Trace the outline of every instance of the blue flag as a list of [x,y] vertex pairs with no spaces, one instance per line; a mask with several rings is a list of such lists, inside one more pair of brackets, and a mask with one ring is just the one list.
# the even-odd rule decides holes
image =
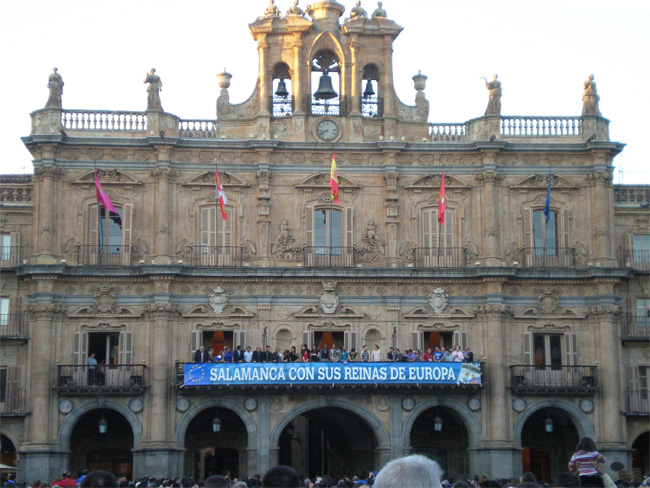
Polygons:
[[547,194],[545,202],[545,204],[543,212],[545,216],[545,222],[547,225],[550,217],[550,209],[551,187],[551,170],[549,167],[548,183]]

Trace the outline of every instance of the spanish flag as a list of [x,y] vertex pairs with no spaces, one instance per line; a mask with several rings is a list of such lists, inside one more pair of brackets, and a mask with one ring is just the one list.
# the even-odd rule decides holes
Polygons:
[[223,220],[228,220],[227,214],[225,208],[227,202],[227,198],[223,189],[223,187],[217,170],[215,170],[216,178],[216,198],[219,204],[220,209]]
[[339,192],[338,181],[336,160],[335,153],[333,153],[332,158],[330,178],[329,184],[331,188],[332,193],[331,194],[331,198],[334,203],[339,204]]

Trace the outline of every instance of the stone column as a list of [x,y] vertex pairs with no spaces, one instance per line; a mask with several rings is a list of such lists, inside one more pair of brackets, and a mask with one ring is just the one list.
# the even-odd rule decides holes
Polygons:
[[385,175],[387,189],[387,193],[385,206],[386,210],[386,221],[388,232],[388,240],[386,261],[389,266],[399,266],[398,245],[399,221],[399,197],[397,193],[397,183],[399,176],[395,167],[387,168]]
[[593,223],[594,243],[594,264],[605,267],[616,266],[613,249],[613,236],[611,231],[614,227],[613,223],[614,215],[614,208],[612,184],[612,174],[607,171],[602,172],[595,172],[588,175],[587,179],[593,188],[591,192],[592,196],[591,207],[592,218],[589,220]]
[[56,180],[63,174],[63,170],[50,166],[41,166],[35,169],[34,181],[36,182],[38,191],[35,191],[36,201],[34,202],[36,231],[38,236],[36,239],[35,259],[37,264],[55,264],[55,258],[60,250],[55,249],[56,241],[57,217],[56,211],[59,207],[52,203],[57,201],[56,188]]
[[258,40],[259,70],[259,74],[258,72],[260,87],[259,91],[260,103],[260,115],[266,116],[270,116],[270,93],[272,90],[272,80],[268,76],[270,68],[267,65],[267,55],[268,45],[266,41],[266,34],[260,34]]
[[264,473],[271,467],[270,450],[270,397],[266,395],[258,397],[257,422],[257,471],[254,472]]
[[170,242],[172,230],[170,226],[174,223],[172,217],[172,211],[174,204],[173,194],[170,190],[171,183],[179,173],[169,168],[169,150],[159,151],[159,167],[150,171],[150,175],[156,184],[155,193],[155,208],[157,235],[153,259],[153,263],[159,265],[168,265],[173,263],[172,247]]
[[[506,344],[500,340],[495,340],[483,345],[483,350],[488,351],[487,362],[484,367],[489,378],[485,391],[488,400],[484,404],[489,410],[487,414],[488,422],[483,425],[483,448],[472,454],[472,462],[484,468],[489,478],[501,478],[510,477],[518,468],[514,465],[517,451],[514,446],[513,429],[508,407],[510,398],[507,388],[507,376],[508,370]],[[475,312],[480,327],[484,329],[482,334],[484,338],[499,337],[506,337],[506,325],[512,313],[507,305],[500,303],[490,303],[476,306]],[[487,292],[492,294],[500,291],[495,288]]]
[[[608,466],[614,461],[625,462],[627,457],[625,416],[621,413],[625,410],[622,401],[624,397],[624,385],[621,372],[622,364],[622,353],[616,318],[620,311],[620,307],[610,304],[593,306],[589,311],[590,319],[596,322],[594,333],[599,339],[596,359],[598,363],[596,374],[599,387],[597,409],[598,424],[601,432],[596,431],[598,442],[599,451],[604,453],[608,460]],[[608,287],[604,287],[600,292],[606,292]]]
[[256,264],[262,266],[271,266],[272,264],[269,259],[270,253],[270,220],[271,196],[269,190],[271,176],[271,172],[268,165],[258,165],[259,169],[256,174],[258,181],[258,202],[257,206],[258,210],[258,236]]
[[[390,415],[390,432],[391,443],[390,460],[404,456],[403,430],[402,407],[401,408],[402,398],[398,395],[394,395],[390,397],[389,417]],[[386,463],[380,463],[378,464],[381,466]]]
[[303,116],[305,115],[304,106],[305,95],[310,89],[310,84],[307,80],[307,87],[303,86],[303,73],[302,58],[301,54],[303,45],[301,32],[294,32],[293,43],[293,53],[294,57],[292,85],[292,96],[294,100],[293,114],[294,118],[296,115]]
[[[182,450],[175,447],[174,417],[170,405],[170,385],[174,385],[174,365],[170,359],[170,342],[173,324],[178,312],[174,304],[166,302],[156,302],[145,306],[145,312],[148,319],[149,335],[149,356],[147,362],[148,369],[147,374],[149,387],[145,404],[143,438],[139,449],[134,452],[134,460],[138,459],[138,472],[159,473],[163,476],[177,475],[177,466],[182,466]],[[155,293],[159,296],[168,295],[170,282],[166,280],[155,281]]]
[[484,242],[480,251],[483,266],[502,266],[504,263],[500,256],[499,235],[498,223],[500,220],[500,214],[497,193],[495,189],[498,182],[502,180],[503,176],[494,170],[495,153],[485,154],[485,164],[486,170],[476,175],[476,181],[483,186],[483,192],[481,192],[479,206],[481,213],[481,231]]
[[[21,447],[21,467],[29,473],[28,480],[38,479],[51,480],[60,475],[62,469],[67,467],[69,453],[60,452],[56,442],[58,422],[57,411],[55,403],[56,397],[52,387],[58,370],[52,368],[52,362],[45,359],[52,358],[55,326],[65,311],[65,307],[52,303],[30,304],[27,308],[30,324],[30,337],[27,356],[28,370],[26,376],[28,380],[29,406],[30,415],[26,419],[25,440]],[[38,283],[38,293],[51,292],[52,282]]]
[[[359,74],[363,68],[359,66],[358,51],[358,34],[352,34],[350,44],[351,71],[350,82],[350,92],[349,101],[350,105],[348,113],[350,117],[361,117],[360,102],[361,83]],[[362,137],[358,140],[362,142]],[[363,134],[355,134],[361,136]]]

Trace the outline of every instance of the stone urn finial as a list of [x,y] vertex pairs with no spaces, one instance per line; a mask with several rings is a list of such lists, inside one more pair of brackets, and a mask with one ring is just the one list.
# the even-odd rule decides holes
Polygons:
[[228,73],[225,68],[223,72],[217,75],[219,87],[223,90],[227,90],[230,86],[231,78],[232,78],[232,74]]

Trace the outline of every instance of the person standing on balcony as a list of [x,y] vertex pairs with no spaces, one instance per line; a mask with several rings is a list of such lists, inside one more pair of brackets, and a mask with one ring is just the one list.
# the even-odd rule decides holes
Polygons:
[[364,344],[363,349],[361,356],[361,361],[364,362],[369,362],[370,358],[370,355],[366,344],[365,346]]
[[251,349],[251,346],[247,346],[246,350],[243,354],[244,362],[249,363],[251,363],[253,359],[253,354],[254,354]]
[[330,356],[328,346],[325,342],[322,348],[320,351],[320,361],[323,362],[329,362],[330,360]]
[[90,354],[87,360],[88,368],[88,377],[89,385],[95,385],[96,380],[97,368],[98,363],[95,357],[95,353],[90,353]]
[[211,362],[211,359],[209,354],[206,350],[205,352],[204,346],[200,346],[200,348],[195,352],[193,360],[194,363],[207,363]]
[[338,348],[336,344],[334,344],[332,349],[330,351],[330,360],[333,362],[339,362],[341,357],[341,352]]
[[376,344],[372,352],[371,359],[372,362],[379,362],[382,360],[381,355],[381,351],[379,345]]

